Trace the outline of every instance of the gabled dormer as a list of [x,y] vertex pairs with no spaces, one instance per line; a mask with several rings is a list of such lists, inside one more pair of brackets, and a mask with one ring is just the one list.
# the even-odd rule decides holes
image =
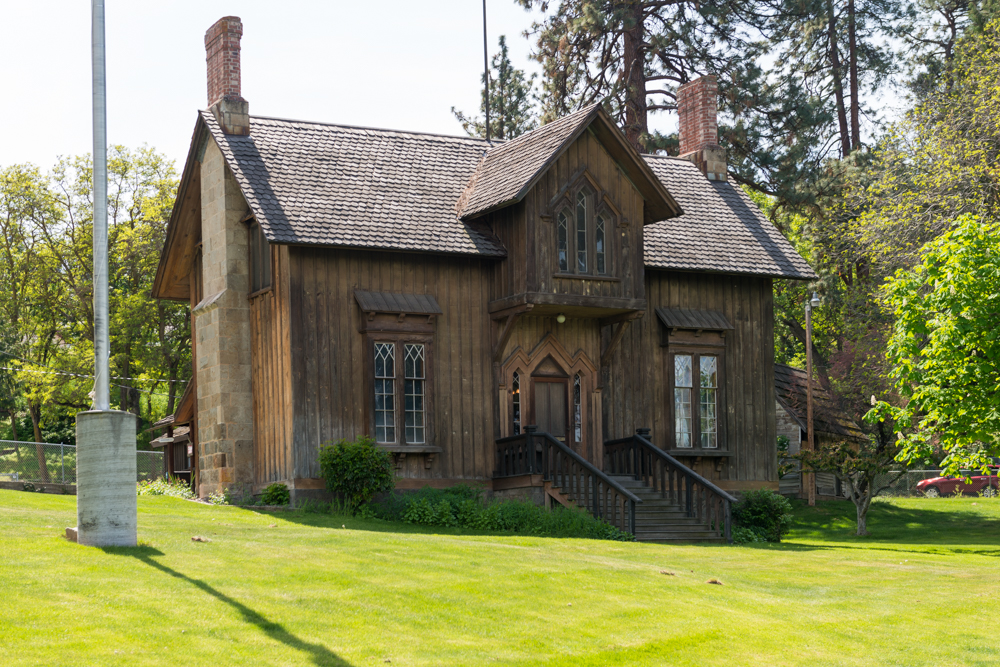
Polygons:
[[536,314],[561,313],[571,317],[608,317],[645,309],[643,278],[643,226],[680,215],[683,211],[638,153],[630,146],[599,103],[487,151],[459,204],[459,215],[465,221],[480,220],[488,224],[507,251],[507,258],[497,263],[490,302],[491,313],[524,307]]

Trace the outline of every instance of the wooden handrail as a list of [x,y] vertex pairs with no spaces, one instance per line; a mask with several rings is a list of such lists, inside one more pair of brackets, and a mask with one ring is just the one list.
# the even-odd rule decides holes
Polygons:
[[603,519],[625,531],[635,534],[635,505],[643,501],[569,447],[548,433],[538,432],[534,426],[527,426],[522,434],[497,439],[495,478],[511,477],[525,475],[540,475],[545,482],[552,482],[576,503],[597,518]]
[[727,541],[731,543],[731,518],[732,504],[738,502],[736,498],[656,446],[646,437],[649,429],[637,429],[635,435],[605,442],[605,469],[614,474],[629,474],[637,480],[642,479],[654,489],[682,506],[688,516],[708,522],[710,529],[720,531]]

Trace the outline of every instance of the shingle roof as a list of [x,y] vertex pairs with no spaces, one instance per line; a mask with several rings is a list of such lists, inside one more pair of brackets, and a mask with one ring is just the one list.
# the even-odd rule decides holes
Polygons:
[[507,253],[486,226],[459,221],[455,206],[487,145],[483,140],[251,117],[251,136],[224,135],[211,112],[204,111],[200,114],[222,151],[264,233],[271,242],[362,247],[391,250],[444,252],[501,257]]
[[683,209],[684,215],[644,226],[644,257],[646,266],[652,268],[717,272],[803,279],[813,279],[818,276],[784,237],[763,215],[758,208],[741,189],[727,182],[709,181],[693,163],[677,158],[662,156],[644,155],[648,163]]
[[[839,406],[833,395],[814,380],[812,384],[814,404],[814,427],[817,433],[833,434],[850,438],[863,438],[864,434],[859,427]],[[807,383],[805,370],[775,363],[775,387],[777,400],[799,424],[802,429],[806,429],[807,401],[806,393]]]
[[667,328],[692,329],[714,331],[722,331],[735,329],[723,313],[712,310],[700,310],[684,308],[656,308],[657,316]]
[[600,105],[596,103],[554,121],[489,150],[471,178],[468,191],[461,207],[461,217],[466,218],[520,200],[534,180],[553,158],[560,147],[589,124]]
[[383,292],[373,292],[361,290],[355,290],[354,295],[363,313],[371,313],[439,314],[443,312],[433,295]]

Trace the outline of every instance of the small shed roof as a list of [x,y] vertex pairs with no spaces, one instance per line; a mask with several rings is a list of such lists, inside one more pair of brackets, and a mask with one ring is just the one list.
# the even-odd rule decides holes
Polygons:
[[[849,439],[858,439],[866,437],[858,425],[841,409],[834,396],[813,379],[813,399],[814,427],[817,433],[830,434]],[[807,378],[805,370],[781,364],[775,364],[775,387],[777,400],[797,422],[802,430],[806,430],[807,398],[806,394]]]
[[443,313],[434,296],[425,294],[413,294],[354,290],[355,297],[362,311],[366,313],[423,314],[430,315]]
[[722,312],[711,310],[702,310],[683,308],[656,308],[657,316],[666,327],[671,328],[716,331],[730,330],[734,328]]
[[187,442],[190,438],[190,427],[186,426],[181,426],[174,429],[172,438],[166,434],[163,435],[151,441],[150,444],[153,448],[160,448],[170,443],[179,444],[177,443]]

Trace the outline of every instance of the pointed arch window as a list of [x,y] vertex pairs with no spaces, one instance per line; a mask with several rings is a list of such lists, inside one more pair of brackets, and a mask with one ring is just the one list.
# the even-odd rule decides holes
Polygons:
[[574,376],[573,391],[573,424],[574,442],[579,443],[583,441],[582,401],[582,385],[581,376],[579,373]]
[[589,187],[583,186],[570,198],[564,200],[563,207],[556,215],[556,239],[557,273],[599,277],[612,275],[611,246],[614,240],[610,230],[614,227],[614,218],[608,207]]
[[520,383],[520,378],[519,373],[515,371],[513,374],[512,387],[512,435],[519,435],[521,432],[521,406]]

